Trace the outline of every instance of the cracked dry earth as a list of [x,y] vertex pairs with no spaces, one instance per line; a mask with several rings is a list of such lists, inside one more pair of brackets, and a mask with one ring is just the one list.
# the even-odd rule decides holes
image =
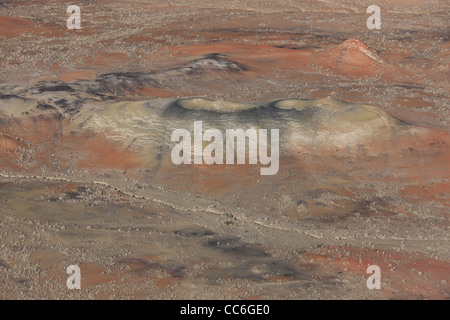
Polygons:
[[[80,1],[82,30],[67,30],[66,4],[51,0],[0,1],[0,299],[449,299],[449,221],[450,211],[449,34],[447,1],[377,1],[382,11],[382,30],[368,30],[366,9],[374,1],[214,1]],[[280,129],[280,166],[277,175],[260,176],[261,165],[174,165],[170,159],[172,130],[184,127],[192,133],[194,121],[202,120],[205,129],[257,128]],[[378,265],[381,270],[381,290],[366,289],[368,265]],[[68,265],[81,267],[81,291],[66,288]]]

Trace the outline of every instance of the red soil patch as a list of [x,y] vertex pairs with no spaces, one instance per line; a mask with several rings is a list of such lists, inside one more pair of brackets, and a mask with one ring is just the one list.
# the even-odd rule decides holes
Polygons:
[[[437,183],[432,185],[425,184],[427,185],[422,185],[408,186],[400,192],[406,197],[411,197],[411,195],[413,199],[419,198],[425,200],[432,200],[440,202],[445,205],[450,207],[450,181],[448,182]],[[450,172],[448,176],[450,178]]]
[[170,277],[167,277],[157,280],[154,282],[155,286],[161,289],[167,288],[168,287],[172,285],[181,281],[182,279],[178,277],[174,277],[168,276]]
[[384,74],[391,70],[392,66],[387,63],[377,54],[373,51],[369,49],[367,45],[360,41],[352,38],[350,38],[338,46],[333,48],[317,52],[312,55],[310,60],[310,64],[315,67],[331,71],[331,72],[347,76],[364,77],[373,77]]
[[46,26],[42,26],[31,20],[17,17],[4,16],[0,16],[0,36],[12,37],[16,37],[22,34],[27,32],[33,34],[37,34],[50,33],[54,31],[52,27]]
[[[60,169],[68,168],[72,165],[82,168],[93,168],[97,169],[112,168],[124,170],[137,167],[142,167],[145,163],[136,153],[120,143],[115,143],[107,138],[107,133],[102,134],[84,133],[71,134],[69,130],[63,129],[65,123],[58,112],[51,112],[35,116],[16,118],[5,124],[0,126],[0,152],[2,156],[0,162],[2,168],[18,166],[13,162],[19,158],[17,152],[21,146],[26,151],[32,151],[27,161],[27,170],[32,171],[39,168],[53,166],[52,154],[55,154],[58,160]],[[12,137],[19,137],[23,142],[17,141]]]
[[60,125],[61,127],[61,115],[57,112],[47,112],[39,115],[27,117],[26,116],[14,119],[11,120],[9,124],[3,125],[0,126],[0,131],[8,135],[20,138],[24,141],[33,143],[34,144],[39,144],[52,141],[58,136]]
[[[107,133],[103,134],[85,133],[78,133],[74,134],[67,134],[62,137],[60,141],[59,148],[61,152],[58,155],[62,163],[70,164],[74,160],[73,156],[69,159],[64,157],[76,154],[78,158],[75,162],[76,168],[88,168],[102,170],[100,169],[112,168],[124,170],[137,167],[142,167],[144,163],[135,152],[125,149],[127,148],[119,143],[115,143],[107,138]],[[70,154],[66,154],[66,149],[70,150]]]
[[14,152],[20,147],[25,147],[26,145],[25,143],[18,141],[15,139],[9,136],[0,133],[0,151],[3,152]]
[[119,274],[108,274],[108,273],[105,267],[96,265],[91,263],[84,263],[79,265],[80,269],[81,277],[81,288],[84,288],[98,285],[112,281],[116,281],[120,280]]
[[[60,120],[60,114],[51,112],[35,116],[17,118],[0,125],[0,154],[1,152],[0,168],[20,168],[21,166],[15,162],[19,157],[19,151],[24,154],[28,151],[33,151],[27,158],[26,164],[29,170],[40,168],[44,165],[48,167],[51,163],[50,159],[52,152],[52,146],[59,137]],[[22,143],[12,138],[12,137],[21,138]]]
[[[321,248],[318,253],[308,253],[304,258],[308,260],[314,259],[314,263],[318,263],[322,265],[331,267],[339,272],[349,272],[363,277],[367,279],[370,275],[366,273],[368,265],[376,265],[380,267],[382,287],[380,294],[380,298],[387,298],[395,296],[400,298],[413,297],[419,298],[423,296],[433,299],[441,299],[448,298],[449,288],[446,283],[449,279],[450,262],[433,259],[422,253],[408,253],[391,251],[379,249],[374,249],[347,247],[340,247],[329,246]],[[365,287],[365,282],[361,284]]]

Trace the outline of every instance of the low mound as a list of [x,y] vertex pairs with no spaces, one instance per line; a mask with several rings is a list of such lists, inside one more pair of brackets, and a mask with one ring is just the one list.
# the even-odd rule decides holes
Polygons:
[[415,136],[427,130],[408,125],[392,117],[382,110],[373,106],[354,104],[330,98],[311,100],[287,99],[258,104],[245,104],[199,99],[157,99],[139,102],[125,102],[112,104],[77,115],[71,125],[75,128],[100,133],[107,132],[109,138],[144,153],[153,158],[162,152],[171,150],[174,144],[170,141],[171,133],[176,129],[186,129],[193,133],[193,121],[203,121],[203,130],[215,128],[224,132],[228,129],[241,129],[245,130],[250,128],[279,129],[280,135],[280,151],[282,155],[320,154],[343,149],[349,155],[361,151],[376,154],[384,152],[386,143],[391,143],[405,136]]
[[178,104],[187,109],[196,110],[204,110],[222,112],[230,112],[246,110],[254,109],[256,105],[250,104],[234,103],[221,100],[212,100],[200,99],[196,99],[192,99],[180,100],[179,99]]
[[303,120],[292,124],[290,139],[291,150],[298,152],[313,148],[317,150],[325,148],[343,148],[354,147],[358,145],[373,145],[374,142],[391,140],[397,137],[401,133],[407,130],[407,126],[398,120],[390,116],[382,110],[373,106],[354,104],[341,101],[328,97],[329,98],[314,100],[301,100],[293,99],[279,101],[275,105],[284,110],[295,110],[301,112]]
[[315,67],[329,70],[332,72],[348,76],[366,77],[367,76],[371,77],[382,74],[391,67],[377,54],[373,51],[369,49],[367,45],[358,40],[350,38],[338,46],[333,48],[314,53],[310,59],[310,64]]
[[[398,155],[409,156],[443,153],[450,140],[445,132],[409,125],[389,115],[377,107],[346,102],[330,98],[310,100],[300,99],[284,99],[262,103],[247,104],[199,99],[183,99],[161,98],[144,101],[112,103],[99,107],[93,106],[84,108],[71,119],[64,119],[58,111],[51,106],[41,105],[14,97],[1,99],[0,133],[4,134],[0,147],[9,154],[20,151],[24,166],[37,167],[44,163],[63,166],[89,160],[90,166],[100,165],[108,159],[110,167],[119,162],[122,167],[159,165],[164,161],[170,164],[170,154],[175,144],[171,139],[172,132],[177,129],[186,129],[193,135],[195,121],[202,121],[202,130],[217,129],[222,132],[224,138],[227,129],[279,129],[279,156],[302,158],[306,155],[325,157],[354,157]],[[55,155],[64,150],[76,150],[77,157],[58,162],[53,160]],[[27,145],[20,149],[17,141],[22,141]],[[106,149],[104,157],[96,151]],[[134,161],[130,156],[137,157]]]
[[8,152],[14,152],[21,147],[27,146],[24,143],[17,140],[9,136],[0,133],[0,150]]

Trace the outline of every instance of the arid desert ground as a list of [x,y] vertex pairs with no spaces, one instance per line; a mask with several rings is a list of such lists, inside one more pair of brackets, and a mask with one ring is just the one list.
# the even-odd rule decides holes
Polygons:
[[[72,3],[48,0],[0,0],[0,299],[450,299],[450,106],[449,102],[450,50],[449,2],[444,0],[228,1],[173,0],[79,1]],[[171,157],[173,130],[184,128],[193,134],[194,121],[203,121],[203,129],[279,129],[279,167],[275,175],[261,175],[262,162],[251,165],[248,154],[244,164],[175,164]],[[70,290],[66,284],[68,266],[80,266],[82,288]],[[375,264],[381,271],[381,289],[368,289],[366,269]],[[67,29],[68,5],[81,7],[81,29]],[[369,29],[366,24],[370,4],[381,7],[381,29]]]

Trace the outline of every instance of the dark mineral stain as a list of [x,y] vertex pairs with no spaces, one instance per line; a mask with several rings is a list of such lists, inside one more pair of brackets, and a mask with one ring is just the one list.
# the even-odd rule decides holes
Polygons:
[[302,271],[296,266],[287,262],[280,260],[272,259],[262,260],[256,260],[246,261],[234,267],[229,270],[233,275],[235,277],[246,279],[254,281],[266,281],[267,277],[274,277],[278,276],[291,278],[293,280],[303,280],[308,278],[309,270],[306,269]]
[[240,243],[238,238],[215,238],[210,240],[206,244],[206,246],[214,248],[219,250],[231,256],[238,257],[265,257],[269,255],[268,253],[254,245]]
[[117,260],[117,263],[130,265],[135,272],[140,273],[145,273],[149,271],[156,270],[163,270],[169,274],[173,277],[184,277],[184,272],[186,269],[185,267],[177,263],[170,261],[166,261],[165,263],[151,262],[147,260],[139,258],[126,258]]
[[11,268],[9,264],[7,262],[0,258],[0,267],[2,268],[9,269]]
[[214,235],[215,233],[208,229],[200,226],[192,226],[180,229],[174,231],[175,234],[190,237],[201,237]]
[[77,192],[66,192],[66,196],[70,199],[79,199],[80,194]]
[[37,109],[42,110],[56,110],[58,109],[53,106],[46,104],[40,103],[36,105]]
[[38,86],[38,89],[39,93],[48,92],[56,92],[60,91],[67,92],[72,92],[74,91],[72,87],[66,84],[60,83],[55,83],[54,85],[42,86]]

